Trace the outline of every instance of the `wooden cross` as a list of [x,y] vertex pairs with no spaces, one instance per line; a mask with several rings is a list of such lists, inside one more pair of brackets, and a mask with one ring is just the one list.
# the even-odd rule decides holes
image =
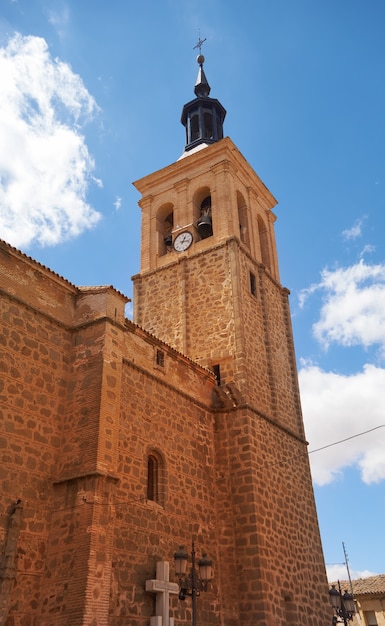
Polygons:
[[147,580],[145,590],[156,594],[156,615],[151,618],[151,626],[174,626],[174,618],[171,618],[169,612],[169,598],[170,594],[179,594],[179,587],[177,583],[169,582],[169,562],[158,562],[156,568],[156,579]]

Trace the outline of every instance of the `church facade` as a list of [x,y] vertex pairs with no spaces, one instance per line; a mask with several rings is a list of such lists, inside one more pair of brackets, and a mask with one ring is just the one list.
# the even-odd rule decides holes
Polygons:
[[[126,320],[124,313],[127,298],[112,287],[77,287],[4,242],[0,244],[1,327],[0,338],[0,623],[9,626],[165,626],[190,624],[192,619],[207,626],[325,626],[331,623],[331,611],[302,418],[287,290],[280,283],[274,229],[274,198],[231,140],[223,137],[224,108],[210,94],[201,54],[194,99],[183,107],[182,122],[186,130],[186,150],[178,161],[137,181],[142,213],[141,265],[134,278],[134,320]],[[174,556],[182,546],[199,561],[206,553],[213,565],[213,577],[192,604],[188,584],[185,596],[175,593]],[[156,572],[169,570],[170,575],[156,585]]]

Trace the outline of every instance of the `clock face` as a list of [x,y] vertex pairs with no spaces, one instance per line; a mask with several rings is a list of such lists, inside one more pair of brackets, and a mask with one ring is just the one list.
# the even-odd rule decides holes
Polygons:
[[175,238],[173,244],[175,250],[179,252],[183,252],[189,248],[193,241],[193,236],[191,232],[189,231],[185,231],[183,232],[178,234]]

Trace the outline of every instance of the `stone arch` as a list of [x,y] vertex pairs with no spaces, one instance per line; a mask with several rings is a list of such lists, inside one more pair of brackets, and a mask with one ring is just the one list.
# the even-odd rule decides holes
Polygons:
[[262,263],[269,269],[271,269],[270,253],[269,244],[269,237],[268,230],[264,221],[260,215],[257,219],[258,223],[259,241],[260,241],[261,257]]
[[206,186],[196,191],[193,197],[194,217],[194,224],[195,224],[199,235],[202,240],[213,235],[212,216],[212,199],[210,187]]
[[158,235],[158,255],[161,256],[172,250],[172,233],[174,221],[174,207],[172,203],[166,203],[158,209],[157,214],[156,226]]
[[243,243],[250,247],[249,231],[248,222],[248,214],[247,205],[244,197],[241,192],[237,191],[237,201],[238,217],[240,234],[240,238]]

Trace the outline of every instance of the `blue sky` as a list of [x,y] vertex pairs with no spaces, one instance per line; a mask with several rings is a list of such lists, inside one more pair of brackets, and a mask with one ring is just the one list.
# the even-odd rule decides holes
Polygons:
[[77,285],[111,284],[131,297],[131,276],[139,270],[140,218],[139,197],[131,182],[176,160],[184,149],[184,130],[179,121],[183,104],[192,99],[197,70],[195,45],[199,34],[207,39],[202,50],[206,58],[205,69],[212,91],[227,110],[225,130],[278,200],[276,230],[282,284],[289,288],[305,425],[311,451],[330,446],[310,455],[325,558],[331,578],[346,577],[342,541],[346,546],[353,577],[385,572],[383,529],[385,513],[385,153],[385,5],[383,0],[210,0],[80,0],[0,0],[0,236]]

